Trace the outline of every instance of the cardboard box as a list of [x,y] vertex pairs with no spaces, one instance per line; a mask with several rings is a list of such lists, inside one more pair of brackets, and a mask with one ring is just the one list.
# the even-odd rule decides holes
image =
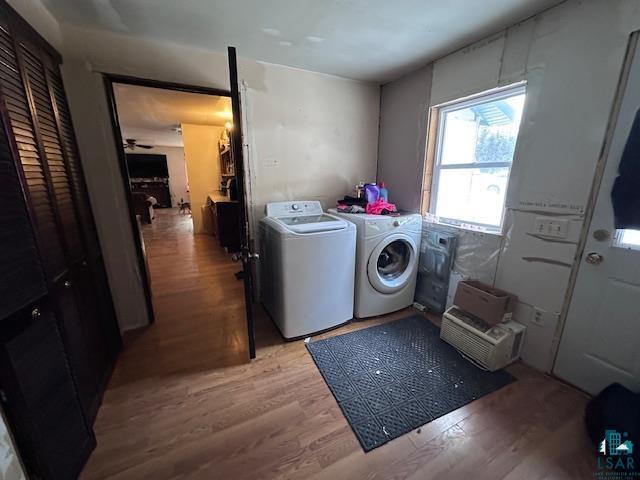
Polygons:
[[479,318],[492,325],[494,325],[511,319],[517,297],[509,293],[474,280],[468,280],[459,282],[453,302],[457,307]]

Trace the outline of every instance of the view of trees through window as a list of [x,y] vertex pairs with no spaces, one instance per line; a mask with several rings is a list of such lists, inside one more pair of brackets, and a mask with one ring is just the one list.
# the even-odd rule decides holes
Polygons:
[[511,162],[514,154],[516,142],[516,136],[509,132],[504,132],[486,127],[481,124],[478,129],[478,134],[476,143],[475,154],[476,162],[482,163],[507,162]]

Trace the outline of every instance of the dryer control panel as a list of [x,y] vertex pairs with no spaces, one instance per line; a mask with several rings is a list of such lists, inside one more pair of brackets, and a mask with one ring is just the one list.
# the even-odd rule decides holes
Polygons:
[[275,202],[266,205],[266,215],[270,217],[280,217],[296,216],[319,215],[323,213],[322,207],[319,201],[306,201],[303,200],[299,201]]

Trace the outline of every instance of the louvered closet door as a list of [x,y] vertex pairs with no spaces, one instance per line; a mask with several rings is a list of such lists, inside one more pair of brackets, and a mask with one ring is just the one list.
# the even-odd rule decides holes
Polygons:
[[0,178],[2,182],[0,193],[0,319],[7,317],[47,293],[47,288],[43,270],[39,256],[24,195],[20,187],[20,183],[6,130],[8,122],[5,110],[0,116]]
[[77,272],[82,268],[82,262],[87,262],[73,196],[77,194],[73,189],[72,175],[68,165],[66,154],[56,115],[57,110],[52,93],[49,88],[45,64],[49,60],[46,56],[39,58],[41,51],[22,40],[18,42],[19,55],[32,106],[32,115],[35,119],[36,133],[45,158],[45,169],[48,176],[63,233],[66,247],[69,270],[55,290],[64,323],[66,335],[70,348],[69,357],[78,382],[80,398],[86,414],[93,421],[96,415],[101,395],[101,372],[108,372],[108,363],[104,355],[105,349],[105,339],[100,327],[101,319],[95,304],[96,299],[92,289],[87,289],[86,295],[81,294],[82,283],[91,282],[91,278],[81,278]]
[[11,68],[3,70],[2,80],[9,87],[2,90],[2,100],[8,106],[12,133],[16,137],[25,179],[26,193],[32,204],[38,227],[36,235],[42,256],[47,262],[47,275],[54,295],[63,314],[61,318],[70,361],[76,377],[82,404],[89,419],[93,421],[120,345],[120,338],[109,289],[104,277],[102,258],[84,182],[63,87],[56,58],[32,40],[23,23],[11,20],[9,15],[2,32],[6,62]]
[[0,25],[0,85],[2,92],[2,98],[9,117],[11,129],[20,159],[35,223],[37,236],[40,240],[39,247],[47,275],[51,278],[57,278],[66,271],[66,261],[52,204],[52,198],[48,189],[42,157],[40,153],[30,109],[23,83],[19,65],[16,57],[12,38],[5,23]]
[[80,402],[60,332],[60,327],[49,299],[43,267],[40,262],[25,197],[20,187],[19,173],[14,158],[15,145],[10,140],[6,110],[0,113],[0,200],[3,206],[0,210],[0,277],[0,384],[4,394],[0,400],[9,419],[23,459],[28,465],[28,473],[34,478],[62,480],[76,478],[94,445],[95,441]]
[[35,120],[39,140],[45,159],[45,175],[49,175],[49,180],[53,189],[54,197],[60,224],[62,228],[69,262],[74,263],[84,258],[83,245],[71,190],[71,182],[67,172],[61,139],[56,120],[54,108],[52,103],[43,62],[37,55],[40,51],[21,40],[19,44],[19,56],[22,61],[24,79],[28,85],[33,116]]
[[[82,264],[72,272],[71,280],[74,283],[80,317],[84,326],[87,341],[92,346],[88,351],[89,361],[96,373],[98,390],[103,390],[106,386],[112,366],[120,347],[120,336],[110,295],[100,294],[109,291],[99,243],[78,153],[70,114],[58,65],[48,60],[45,66],[48,85],[66,163],[69,186],[75,200],[76,212],[80,221],[80,227],[84,236],[86,257]],[[97,411],[98,404],[94,401],[88,412],[89,417],[93,419]]]
[[40,478],[48,480],[75,480],[95,445],[95,437],[83,414],[77,395],[59,323],[56,318],[55,309],[45,302],[32,305],[21,313],[4,320],[5,326],[0,335],[0,382],[5,392],[4,408],[8,415],[22,456],[27,465],[29,478]]
[[88,253],[93,256],[101,256],[101,251],[99,243],[85,183],[84,176],[79,159],[71,117],[58,66],[50,63],[47,67],[47,74],[54,107],[57,113],[59,131],[62,141],[62,145],[67,163],[67,168],[71,188],[77,200],[77,212],[81,218],[81,222],[87,245]]
[[82,316],[86,318],[97,315],[95,324],[100,327],[100,331],[92,330],[93,335],[101,335],[106,342],[93,349],[91,353],[104,375],[101,383],[106,382],[110,367],[120,346],[120,337],[111,296],[99,293],[109,291],[109,287],[96,230],[77,149],[71,118],[58,66],[50,63],[47,68],[47,74],[54,107],[56,111],[71,188],[76,200],[76,210],[80,218],[89,259],[76,274],[76,283],[80,291],[80,297],[86,300],[80,303],[80,307],[83,311]]
[[71,279],[67,279],[62,285],[58,286],[56,293],[57,304],[61,314],[61,318],[68,344],[72,347],[69,353],[69,359],[77,380],[79,396],[86,415],[92,422],[96,415],[100,396],[96,394],[99,390],[98,380],[98,373],[99,366],[94,356],[94,350],[98,344],[91,336],[90,326],[85,324],[94,320],[92,317],[81,316],[75,294],[78,290],[78,286]]

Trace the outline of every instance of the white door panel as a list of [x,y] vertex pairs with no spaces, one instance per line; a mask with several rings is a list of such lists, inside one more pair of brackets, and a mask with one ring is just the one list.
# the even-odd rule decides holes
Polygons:
[[613,382],[618,382],[634,390],[640,390],[640,250],[617,246],[611,198],[611,192],[623,151],[636,113],[640,108],[640,54],[636,47],[637,39],[635,34],[631,40],[631,62],[624,92],[610,142],[605,166],[591,222],[554,368],[554,374],[586,391],[594,394]]

